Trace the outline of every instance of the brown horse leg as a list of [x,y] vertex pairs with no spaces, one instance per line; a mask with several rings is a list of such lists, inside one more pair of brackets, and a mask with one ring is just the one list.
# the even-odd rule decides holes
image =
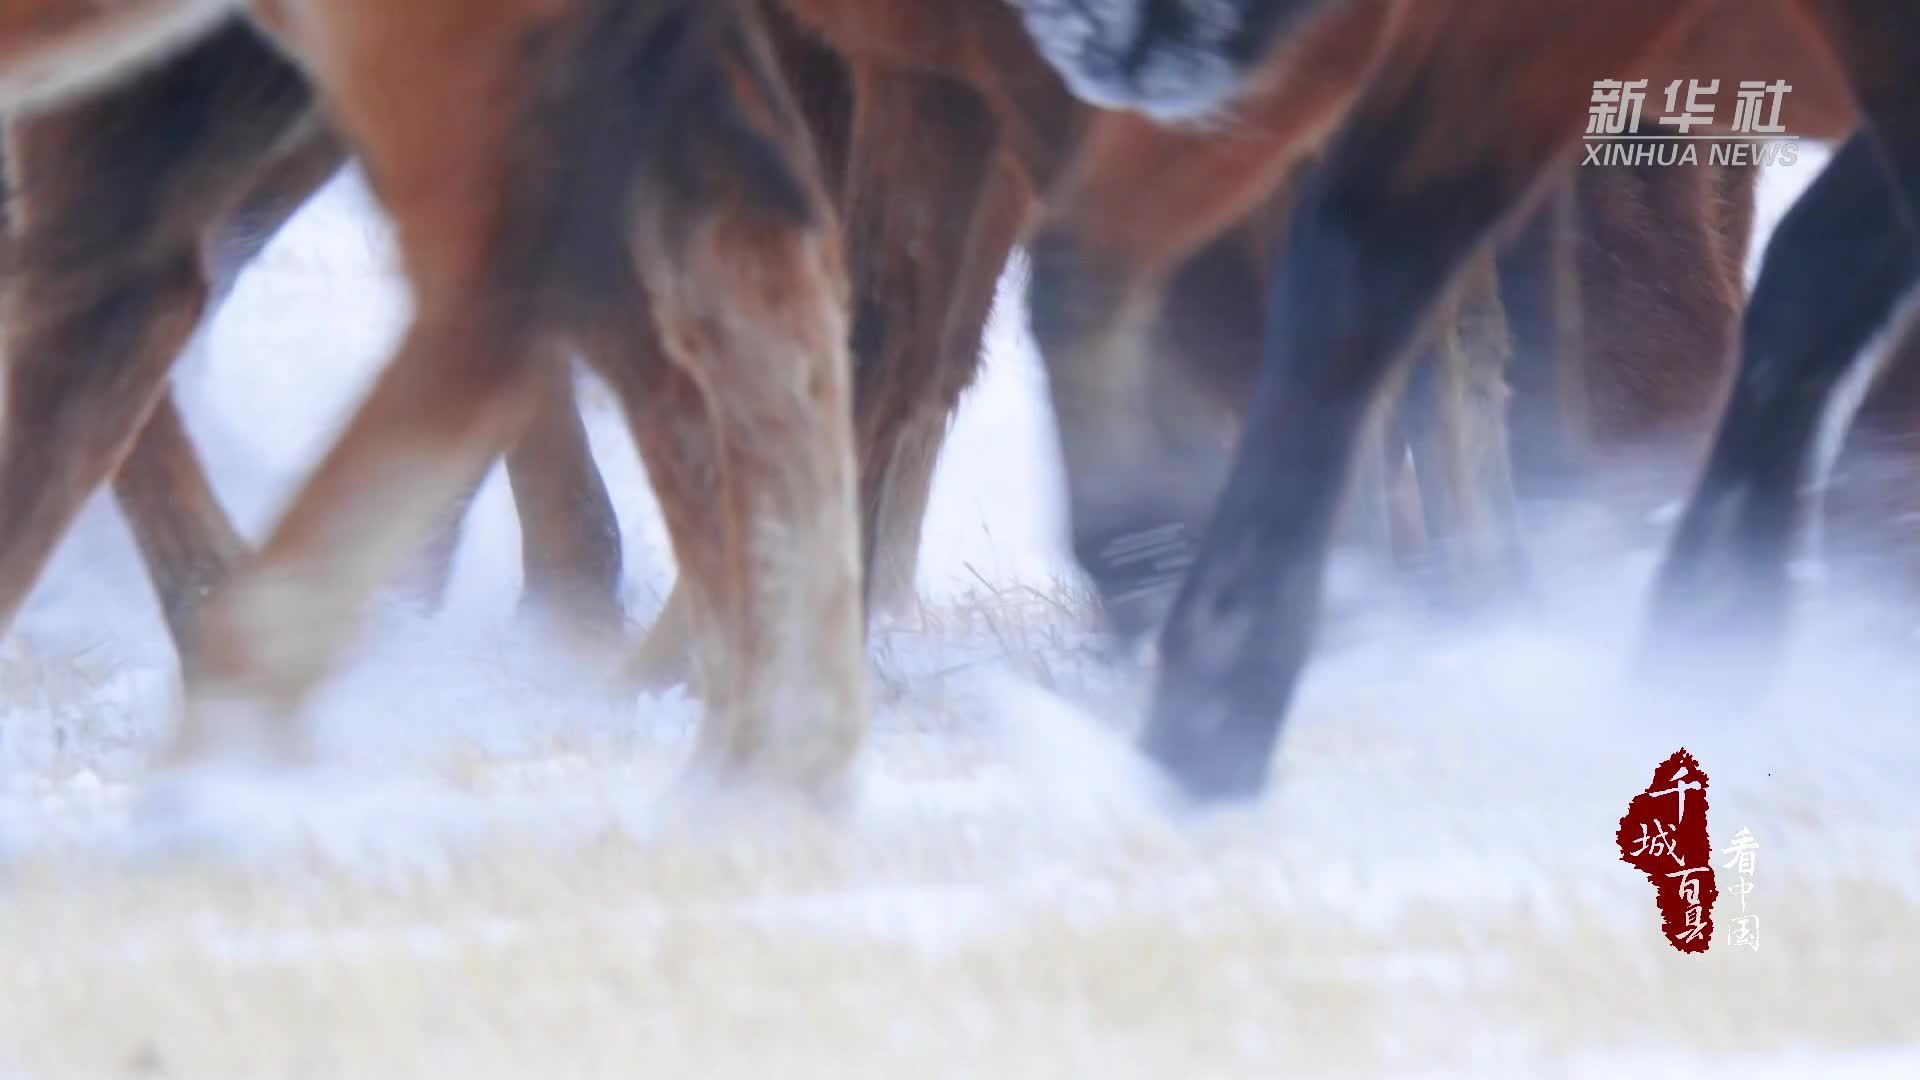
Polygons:
[[[835,789],[864,735],[868,704],[861,626],[861,576],[848,340],[848,284],[839,231],[821,194],[817,223],[810,228],[729,206],[675,259],[643,258],[639,265],[659,335],[657,347],[630,327],[607,335],[607,345],[586,350],[623,402],[672,536],[693,648],[693,681],[707,712],[694,759],[702,769],[756,777],[825,796]],[[784,87],[774,86],[765,103],[790,161],[806,164],[809,189],[817,190],[816,159]]]
[[[1696,466],[1725,397],[1735,359],[1740,317],[1745,305],[1743,236],[1734,249],[1723,230],[1739,214],[1725,165],[1697,164],[1588,167],[1577,170],[1576,254],[1585,310],[1580,352],[1595,461],[1612,472],[1631,464],[1648,479],[1670,476],[1679,481]],[[1644,513],[1680,494],[1671,479],[1657,484],[1635,483],[1630,492]],[[1751,186],[1753,172],[1739,169]]]
[[[137,539],[183,664],[193,661],[186,653],[188,618],[247,550],[216,500],[171,399],[163,396],[151,422],[160,429],[142,434],[115,477],[115,493]],[[348,159],[348,150],[333,131],[312,117],[305,119],[257,175],[240,201],[205,230],[201,245],[215,304],[230,291],[239,274]],[[462,520],[478,490],[477,483],[466,490],[439,527],[409,579],[431,611],[441,608],[450,578]]]
[[[194,662],[185,650],[191,618],[249,549],[217,499],[170,394],[162,395],[113,479],[115,497],[133,533],[184,669]],[[226,295],[238,274],[297,210],[338,171],[346,152],[328,130],[309,120],[306,131],[261,172],[239,204],[205,232],[201,248],[212,279],[213,304]]]
[[873,512],[873,553],[869,569],[868,602],[869,618],[875,615],[904,617],[916,610],[918,557],[925,516],[929,504],[935,470],[951,423],[951,412],[931,407],[916,412],[899,425],[892,457],[884,462]]
[[[283,756],[298,749],[295,711],[344,648],[366,597],[425,535],[446,499],[516,437],[531,413],[538,363],[556,361],[547,336],[574,331],[628,407],[702,615],[706,713],[698,756],[708,764],[822,793],[840,779],[864,733],[866,708],[860,646],[858,549],[845,340],[846,287],[834,230],[814,224],[827,214],[799,121],[745,8],[606,0],[552,12],[449,1],[397,9],[381,0],[334,0],[282,27],[309,62],[393,214],[415,290],[416,316],[402,348],[246,573],[236,578],[205,613],[207,674],[192,690],[178,750],[195,757],[263,742]],[[631,348],[644,283],[668,365],[614,362]],[[634,101],[665,111],[635,119]]]
[[451,585],[459,545],[463,538],[465,521],[487,478],[489,470],[484,470],[468,479],[448,500],[444,508],[435,518],[429,535],[396,578],[396,591],[421,615],[432,616],[444,610]]
[[571,365],[556,364],[543,369],[534,415],[524,435],[507,454],[506,466],[522,528],[523,609],[559,618],[563,625],[595,637],[617,636],[625,626],[620,594],[622,564],[620,535],[610,496],[596,466],[580,412]]
[[1511,343],[1509,427],[1517,499],[1529,506],[1580,494],[1591,428],[1582,346],[1583,292],[1577,275],[1576,248],[1577,183],[1572,177],[1559,181],[1494,254],[1500,302],[1506,317]]
[[[531,218],[568,225],[564,187],[579,176],[577,157],[552,158],[539,143],[580,133],[550,98],[565,93],[539,77],[561,44],[530,31],[565,24],[495,4],[480,12],[449,3],[409,5],[404,13],[372,0],[345,0],[316,8],[282,9],[274,26],[323,92],[330,115],[365,163],[374,187],[392,217],[413,292],[414,315],[398,349],[333,446],[309,477],[258,553],[205,607],[194,639],[199,665],[169,757],[182,764],[236,752],[289,760],[303,753],[298,710],[345,649],[372,595],[419,549],[458,493],[478,483],[491,457],[507,448],[530,416],[538,363],[558,361],[542,330],[542,298],[582,278],[571,247],[524,235]],[[601,205],[580,210],[612,222],[618,210]]]
[[1519,531],[1506,412],[1508,393],[1505,378],[1511,348],[1490,251],[1479,254],[1468,270],[1463,292],[1447,301],[1439,326],[1439,341],[1412,370],[1403,407],[1408,427],[1436,586],[1444,603],[1472,606],[1499,595],[1513,595],[1523,589],[1528,574]]
[[[850,424],[831,424],[832,415],[850,416],[843,305],[835,305],[835,269],[826,238],[736,235],[689,260],[714,281],[686,281],[686,267],[665,267],[649,281],[660,333],[642,323],[587,347],[586,354],[623,403],[673,542],[679,574],[668,611],[692,661],[691,681],[706,710],[695,760],[703,767],[798,781],[809,788],[830,783],[859,743],[866,711],[860,630]],[[714,286],[737,272],[771,286],[774,278],[795,278],[823,296],[805,309],[733,293],[734,302],[759,312],[748,337],[708,344],[680,329],[723,292]],[[757,361],[755,354],[825,359],[813,375]],[[775,313],[784,306],[793,322],[777,331]],[[810,433],[821,446],[804,453],[800,436]],[[841,374],[831,374],[837,352]]]
[[[898,610],[911,603],[920,536],[935,467],[958,398],[977,374],[982,340],[999,274],[1025,221],[1031,198],[1018,173],[996,163],[996,126],[978,96],[949,80],[870,63],[853,64],[854,119],[847,167],[846,226],[856,301],[853,337],[855,439],[858,448],[868,603]],[[630,674],[641,686],[667,686],[682,679],[693,620],[677,584],[635,656]]]
[[[14,121],[7,133],[11,187],[6,308],[5,418],[0,420],[0,627],[9,620],[85,499],[114,472],[164,391],[166,374],[199,322],[210,288],[199,251],[203,232],[253,182],[262,152],[310,116],[311,98],[297,72],[244,25],[234,24],[174,61],[126,85],[62,109]],[[178,579],[156,580],[173,620],[185,611],[179,604],[206,581],[211,563],[231,554],[232,530],[218,516],[195,462],[177,457],[186,448],[175,417],[162,417],[155,476],[193,504],[174,522],[147,522],[142,550],[174,553],[183,563]]]
[[[773,3],[764,9],[774,53],[802,115],[829,190],[837,195],[836,205],[845,207],[856,111],[852,75],[844,56],[824,42],[814,29],[796,24],[785,6]],[[624,674],[628,684],[643,690],[662,689],[688,680],[694,647],[692,601],[677,579],[639,644],[628,659]]]
[[[937,462],[962,391],[974,379],[983,355],[985,334],[1004,269],[1018,238],[1024,234],[1035,203],[1025,176],[1003,159],[993,171],[970,228],[963,272],[954,283],[939,370],[923,385],[919,408],[905,426],[898,449],[879,488],[869,592],[871,609],[896,614],[911,610],[915,601],[915,582],[921,539]],[[866,461],[875,456],[863,450]]]
[[202,678],[190,687],[188,706],[173,752],[181,759],[217,752],[223,739],[285,758],[301,753],[293,715],[342,650],[368,598],[426,537],[450,497],[484,473],[485,463],[519,432],[530,402],[532,358],[508,334],[455,305],[423,306],[397,355],[337,444],[313,474],[257,556],[206,608],[195,640]]
[[855,303],[854,418],[860,465],[860,500],[870,608],[884,571],[889,604],[910,603],[920,532],[938,452],[959,397],[978,373],[982,340],[994,289],[1026,213],[1018,179],[997,168],[998,127],[982,99],[959,83],[862,62],[854,66],[856,119],[850,170],[847,227]]
[[184,671],[194,663],[186,647],[192,622],[207,599],[250,549],[218,501],[170,395],[162,393],[113,479],[114,493],[137,544]]
[[114,470],[164,389],[166,375],[198,323],[208,290],[192,257],[184,255],[176,262],[123,271],[109,288],[94,291],[87,282],[50,280],[52,274],[16,282],[7,319],[8,349],[13,355],[6,373],[5,418],[0,421],[0,618],[10,618],[35,582],[47,558],[87,498]]
[[[537,614],[583,636],[583,644],[621,631],[625,621],[619,597],[621,566],[620,537],[609,495],[591,454],[568,363],[540,366],[532,391],[533,411],[524,432],[504,457],[522,540],[522,614]],[[401,590],[430,615],[444,609],[465,520],[486,479],[484,471],[462,487],[437,519],[432,533],[401,577]]]

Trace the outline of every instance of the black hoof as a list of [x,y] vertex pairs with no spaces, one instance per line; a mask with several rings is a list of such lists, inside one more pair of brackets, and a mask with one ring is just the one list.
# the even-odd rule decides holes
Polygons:
[[1169,697],[1163,686],[1140,746],[1145,755],[1165,772],[1181,792],[1194,803],[1209,806],[1225,806],[1253,802],[1262,796],[1268,785],[1280,714],[1263,710],[1254,715],[1217,703],[1205,703],[1196,696]]
[[1658,579],[1634,659],[1633,676],[1652,687],[1688,687],[1729,706],[1758,696],[1783,657],[1788,636],[1785,583],[1745,574],[1701,572],[1703,564],[1693,560],[1668,567]]

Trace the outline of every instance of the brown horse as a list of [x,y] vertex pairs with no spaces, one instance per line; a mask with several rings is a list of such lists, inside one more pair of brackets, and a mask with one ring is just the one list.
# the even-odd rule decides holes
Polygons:
[[[1523,590],[1528,572],[1519,536],[1506,429],[1510,304],[1489,258],[1454,310],[1436,322],[1433,336],[1404,382],[1373,416],[1348,494],[1343,537],[1365,555],[1400,566],[1425,566],[1430,585],[1450,601],[1479,601]],[[1199,408],[1217,411],[1224,436],[1212,467],[1215,478],[1224,477],[1232,435],[1239,430],[1259,366],[1266,309],[1264,290],[1297,177],[1244,220],[1202,249],[1169,276],[1150,333],[1146,377],[1155,381],[1148,398],[1158,403],[1198,394]]]
[[[247,551],[212,489],[163,381],[185,337],[228,292],[240,271],[346,160],[346,150],[318,117],[298,73],[249,28],[237,22],[157,69],[81,102],[17,120],[9,128],[9,287],[23,298],[7,331],[8,412],[0,429],[0,622],[8,621],[83,501],[109,472],[177,645],[185,646],[193,614]],[[611,505],[589,454],[569,379],[557,368],[533,421],[506,461],[523,530],[525,600],[593,626],[618,627],[620,554]],[[458,521],[446,522],[420,572],[429,602],[437,606],[451,567]],[[169,289],[153,285],[169,266],[193,280]],[[64,453],[49,461],[43,447],[48,439],[63,440]],[[129,447],[126,438],[144,410],[147,418]]]
[[[1577,169],[1553,191],[1502,247],[1503,289],[1519,297],[1552,287],[1536,268],[1548,259],[1561,260],[1574,287],[1555,307],[1564,325],[1557,329],[1516,318],[1514,425],[1516,476],[1526,502],[1602,494],[1642,513],[1678,496],[1673,478],[1683,483],[1702,455],[1731,378],[1740,316],[1745,304],[1744,268],[1752,229],[1758,173],[1755,165],[1705,161],[1692,164],[1622,164]],[[1543,310],[1523,301],[1512,305],[1519,310]]]
[[[1466,312],[1451,310],[1435,321],[1436,338],[1410,368],[1407,390],[1364,443],[1349,496],[1349,532],[1356,500],[1364,503],[1375,543],[1389,511],[1382,456],[1415,452],[1415,521],[1390,521],[1399,557],[1448,543],[1482,544],[1512,536],[1512,524],[1486,520],[1508,510],[1500,500],[1509,468],[1521,507],[1597,493],[1594,483],[1649,462],[1697,461],[1732,374],[1733,349],[1745,295],[1743,275],[1756,191],[1757,167],[1704,161],[1695,165],[1587,168],[1563,180],[1492,258],[1478,261],[1463,294]],[[1290,201],[1273,199],[1185,263],[1166,284],[1153,347],[1156,363],[1180,367],[1213,402],[1226,424],[1237,430],[1260,368],[1266,290]],[[1482,552],[1448,561],[1435,582],[1450,591],[1472,587],[1475,573],[1525,571],[1524,559]],[[1650,492],[1628,487],[1626,506],[1643,511],[1676,495],[1665,482]],[[1502,431],[1511,410],[1511,459]]]
[[[1595,82],[1663,59],[1661,49],[1719,40],[1685,36],[1717,13],[1751,21],[1758,6],[1635,3],[1599,9],[1559,2],[1527,6],[1301,3],[1224,6],[1261,13],[1258,49],[1211,47],[1207,75],[1166,94],[1161,114],[1215,108],[1234,87],[1248,88],[1230,107],[1234,123],[1256,123],[1281,104],[1294,124],[1239,174],[1256,179],[1316,130],[1339,129],[1298,208],[1271,286],[1274,307],[1266,367],[1234,468],[1160,639],[1163,664],[1145,748],[1196,796],[1221,797],[1257,792],[1310,641],[1332,512],[1360,424],[1411,342],[1481,245],[1513,224],[1568,159]],[[1811,431],[1838,375],[1906,289],[1908,241],[1868,140],[1844,149],[1775,240],[1743,332],[1746,357],[1701,495],[1680,534],[1680,553],[1769,544],[1786,534],[1779,499],[1749,493],[1795,493]],[[1140,123],[1129,145],[1110,151],[1090,214],[1062,239],[1062,308],[1087,295],[1112,295],[1114,267],[1153,267],[1166,245],[1156,237],[1236,212],[1245,202],[1222,160],[1193,146],[1203,135]],[[1806,33],[1818,70],[1820,38],[1832,45],[1867,115],[1878,120],[1902,98],[1905,50],[1920,44],[1907,19],[1860,2],[1764,8],[1774,34]],[[1073,43],[1054,33],[1048,55],[1117,96],[1151,97],[1195,40],[1183,19],[1164,26],[1121,18],[1127,32]],[[1868,297],[1819,321],[1799,298],[1820,295],[1807,270],[1787,271],[1785,254],[1816,244],[1805,222],[1821,221],[1854,243],[1872,221]],[[1097,516],[1124,525],[1166,497],[1151,486],[1131,493],[1102,457],[1069,462],[1115,492]],[[1779,361],[1820,377],[1789,391],[1753,359],[1762,329],[1800,352]],[[1047,359],[1076,379],[1094,368],[1077,344],[1098,337],[1065,325]],[[1847,115],[1843,88],[1806,78],[1832,117]],[[1171,162],[1145,186],[1119,166],[1122,160]],[[1152,445],[1109,427],[1089,442]],[[1780,78],[1733,58],[1744,78]],[[1094,409],[1083,433],[1120,415]],[[1152,481],[1154,473],[1131,460],[1125,472]],[[1697,595],[1671,579],[1665,596]],[[1810,345],[1816,327],[1837,339]],[[1097,266],[1106,282],[1080,283]]]
[[[1056,199],[1071,194],[1064,163],[1089,131],[1126,131],[1126,121],[1073,106],[1003,6],[977,3],[932,7],[919,0],[787,0],[787,4],[844,62],[945,81],[942,109],[903,110],[898,131],[869,124],[873,145],[906,148],[891,158],[906,165],[850,186],[886,192],[903,223],[894,233],[920,247],[953,249],[970,219],[965,185],[946,185],[950,172],[964,179],[976,174],[953,166],[938,147],[958,146],[979,161],[986,146],[999,146],[1009,194],[994,222],[1043,219]],[[1473,347],[1458,347],[1457,333],[1435,333],[1436,341],[1454,343],[1417,368],[1401,418],[1414,423],[1389,430],[1392,409],[1380,412],[1351,516],[1357,536],[1377,545],[1405,529],[1390,519],[1388,487],[1409,443],[1426,460],[1411,470],[1423,486],[1421,540],[1443,553],[1441,582],[1523,579],[1504,430],[1505,305],[1521,307],[1522,331],[1544,326],[1526,345],[1526,358],[1554,356],[1559,334],[1561,286],[1538,287],[1557,271],[1544,256],[1528,263],[1518,241],[1500,263],[1500,292],[1484,272],[1461,320]],[[1225,477],[1215,420],[1234,414],[1247,397],[1259,359],[1260,290],[1237,275],[1265,273],[1289,202],[1271,177],[1261,210],[1185,264],[1159,300],[1149,303],[1150,284],[1136,281],[1128,332],[1114,339],[1134,342],[1124,363],[1111,356],[1092,379],[1108,387],[1132,382],[1134,399],[1153,403],[1158,430],[1178,445],[1162,454],[1185,461],[1184,486],[1198,500]],[[1116,560],[1083,554],[1125,636],[1150,628],[1181,565],[1176,547],[1119,536]],[[1528,464],[1541,459],[1539,385],[1522,385],[1520,423],[1529,425]],[[934,380],[959,387],[972,377],[975,357],[923,343],[912,351],[942,359],[955,373]],[[1018,234],[995,227],[983,233],[991,257],[971,261],[983,287]],[[1274,143],[1235,131],[1212,151],[1257,164]],[[1684,411],[1684,403],[1653,401],[1620,406],[1648,423],[1662,407]],[[1598,210],[1636,197],[1630,183],[1603,186]],[[885,470],[863,449],[866,484]],[[863,260],[863,229],[849,235],[855,264]],[[649,647],[676,622],[672,602]],[[1554,438],[1586,439],[1555,419]],[[879,303],[894,302],[910,289],[881,290]],[[952,400],[935,397],[925,415],[946,411]],[[1714,357],[1703,355],[1688,370],[1714,369]],[[1160,364],[1147,353],[1180,355],[1180,363]],[[879,101],[913,102],[912,92],[897,92]],[[931,210],[943,189],[954,209]],[[1171,251],[1183,242],[1177,229],[1164,238]],[[886,364],[878,370],[916,372],[912,365]],[[1682,258],[1674,262],[1676,278],[1691,269]],[[1515,373],[1523,382],[1544,364]],[[1624,365],[1638,356],[1616,349]],[[1675,387],[1703,382],[1680,376]],[[1131,175],[1154,175],[1142,164]]]
[[[1032,109],[1060,106],[1056,132],[1085,122],[1089,114],[1066,97],[1007,13],[975,7],[958,25],[959,38],[915,42],[909,35],[934,25],[910,20],[926,11],[911,4],[821,6],[811,0],[794,0],[771,10],[785,65],[824,156],[842,166],[829,171],[844,221],[854,288],[854,410],[871,606],[896,609],[911,592],[912,572],[936,453],[961,391],[975,378],[988,306],[1008,256],[1045,207],[1034,180],[1050,171],[1048,155],[1058,151],[1054,133],[1030,134]],[[689,624],[683,592],[675,590],[639,653],[634,673],[641,684],[659,685],[685,678],[682,661]],[[1473,500],[1459,499],[1436,510],[1427,530],[1431,539],[1466,522]],[[1166,394],[1179,396],[1190,381],[1179,365],[1160,365]],[[1013,111],[1001,83],[1019,88],[1025,79],[1025,111]],[[1220,361],[1248,372],[1258,363],[1257,350]],[[1267,245],[1253,222],[1235,249]],[[1381,523],[1369,519],[1363,528],[1369,543],[1384,543]],[[1465,429],[1451,408],[1436,436]],[[1197,322],[1183,317],[1174,298],[1164,314],[1170,324]],[[937,53],[942,47],[972,58],[963,63]],[[1436,480],[1452,469],[1427,468],[1420,475]],[[1435,457],[1439,444],[1429,437],[1419,449]],[[790,27],[781,14],[791,8],[803,25]],[[907,26],[889,26],[888,18],[908,18]],[[1483,565],[1494,557],[1474,552]]]
[[[999,154],[995,120],[974,95],[951,78],[868,57],[850,57],[791,20],[780,3],[766,5],[786,75],[803,105],[817,147],[829,162],[829,186],[844,232],[853,293],[853,409],[868,608],[898,612],[910,605],[921,530],[938,454],[960,396],[977,376],[982,341],[1001,270],[1032,209],[1026,179]],[[637,656],[633,674],[645,686],[681,680],[691,624],[684,589],[676,586]]]
[[[998,266],[969,273],[966,249],[1018,231],[1028,199],[1009,169],[991,169],[990,148],[966,139],[972,117],[939,111],[956,96],[939,79],[868,63],[851,68],[788,25],[773,10],[775,41],[804,106],[849,222],[857,277],[855,410],[868,560],[874,565],[873,600],[897,608],[911,595],[914,556],[935,458],[953,407],[973,372]],[[141,223],[167,232],[154,245],[185,248],[201,226],[199,266],[220,293],[240,267],[343,161],[347,150],[316,118],[258,91],[262,84],[293,86],[289,66],[237,25],[150,75],[79,105],[20,123],[46,151],[27,163],[48,174],[26,187],[79,194],[68,201],[46,199],[29,217],[43,246],[70,235],[63,218],[83,215],[96,201],[124,205],[141,197],[68,181],[54,172],[88,160],[91,174],[152,188]],[[559,593],[575,610],[595,604],[617,619],[618,537],[573,407],[570,382],[556,369],[554,400],[541,407],[507,462],[523,523],[529,599]],[[116,482],[177,633],[240,548],[164,395]],[[688,644],[685,592],[678,590],[640,656],[642,665],[680,678]],[[123,133],[165,130],[168,109],[217,97],[221,106],[205,124],[174,125],[188,134],[130,167],[120,161],[142,145]],[[423,584],[431,596],[442,588],[457,534],[449,521],[430,545]],[[89,267],[96,292],[112,292],[135,270],[103,257],[69,260]],[[20,523],[59,516],[74,489],[41,484],[34,495],[58,504],[48,513],[7,515]],[[896,179],[918,173],[944,182],[915,201]],[[17,578],[30,584],[35,545],[15,541]],[[922,104],[951,119],[949,140],[916,118]],[[128,317],[159,324],[172,314],[164,305],[148,305]],[[36,352],[14,366],[22,373],[57,356]],[[121,427],[109,416],[88,430],[106,439]],[[35,430],[29,417],[9,428],[23,440]],[[271,151],[280,159],[254,181],[256,166]],[[1010,243],[1003,238],[984,247],[995,260]],[[38,272],[38,260],[25,260],[20,276]],[[150,379],[122,392],[135,396],[149,389]],[[849,105],[856,87],[863,105],[856,116]]]
[[[440,0],[396,6],[373,0],[296,6],[261,0],[251,10],[312,80],[329,118],[362,161],[394,223],[415,309],[403,345],[256,556],[202,609],[178,755],[195,760],[256,746],[281,759],[300,754],[297,711],[347,643],[369,594],[417,548],[453,499],[526,425],[544,372],[572,344],[600,370],[624,402],[701,615],[700,658],[711,678],[698,758],[706,764],[817,792],[833,787],[859,744],[867,709],[859,643],[859,582],[846,354],[846,283],[816,160],[752,6],[703,0]],[[193,3],[153,1],[103,16],[91,4],[49,1],[0,8],[0,49],[8,88],[101,77],[108,61],[143,59],[215,26]],[[164,287],[192,288],[185,268],[168,266]]]
[[[942,84],[942,109],[901,110],[897,132],[877,124],[866,129],[883,159],[901,163],[869,180],[850,180],[850,188],[884,192],[900,220],[916,223],[894,232],[925,248],[933,231],[944,231],[949,249],[975,219],[967,213],[968,199],[949,179],[977,177],[977,170],[956,169],[936,147],[962,146],[972,161],[986,161],[986,147],[997,150],[1005,197],[990,200],[967,257],[974,286],[954,292],[981,295],[1023,231],[1015,226],[1043,221],[1068,188],[1067,164],[1085,137],[1113,120],[1073,102],[1033,49],[1012,12],[997,3],[930,5],[921,0],[784,0],[785,5],[850,65]],[[1201,371],[1191,378],[1176,365],[1154,365],[1141,348],[1125,377],[1108,371],[1107,378],[1153,384],[1150,395],[1163,412],[1186,409],[1180,420],[1163,425],[1169,436],[1181,440],[1197,487],[1225,472],[1212,397],[1221,396]],[[1470,447],[1444,448],[1429,436],[1418,441],[1421,453],[1431,459],[1420,475],[1431,483],[1429,540],[1451,543],[1442,532],[1479,532],[1472,557],[1512,570],[1516,551],[1508,514],[1479,511],[1465,492],[1446,494],[1461,481],[1460,460],[1477,456]],[[1110,621],[1127,628],[1150,624],[1157,560],[1151,543],[1129,541],[1119,559],[1132,567],[1128,589],[1104,588]],[[1205,310],[1214,298],[1173,296],[1157,309],[1142,303],[1130,325],[1139,344],[1159,317],[1176,326],[1199,324],[1175,309],[1190,301]],[[1470,403],[1451,381],[1416,384],[1414,398],[1444,396],[1450,413],[1447,423],[1427,430],[1455,441],[1473,425],[1453,415]],[[1385,503],[1385,471],[1355,508],[1359,532],[1373,543],[1384,536],[1384,517],[1372,509]],[[957,373],[934,382],[959,387],[971,379],[975,356],[919,346],[922,355],[942,355]],[[1500,451],[1476,454],[1500,466],[1476,483],[1505,486],[1504,435],[1487,441]],[[1235,354],[1231,347],[1202,350],[1220,356],[1214,366],[1251,372],[1258,356]],[[1229,248],[1253,250],[1272,243],[1255,223]],[[888,102],[913,102],[911,92],[875,95],[874,115]],[[849,234],[854,261],[861,261],[862,229]],[[942,191],[953,210],[929,212]],[[950,399],[935,397],[926,412],[950,408]],[[1487,422],[1499,425],[1498,410],[1483,410]],[[1436,355],[1463,358],[1469,353],[1450,348]],[[889,363],[887,371],[914,371],[913,367]],[[1283,218],[1272,211],[1263,216],[1268,225]],[[955,323],[976,328],[978,315]],[[1202,332],[1217,345],[1222,335]]]

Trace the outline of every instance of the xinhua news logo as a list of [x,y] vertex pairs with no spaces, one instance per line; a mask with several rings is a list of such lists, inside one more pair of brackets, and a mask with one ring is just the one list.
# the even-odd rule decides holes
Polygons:
[[1730,114],[1720,108],[1728,96],[1722,94],[1721,80],[1673,79],[1657,96],[1654,110],[1647,109],[1648,80],[1602,79],[1594,82],[1584,143],[1584,165],[1680,165],[1704,163],[1729,166],[1766,165],[1790,166],[1796,162],[1798,136],[1790,135],[1781,120],[1782,105],[1792,86],[1784,81],[1745,80],[1732,87]]

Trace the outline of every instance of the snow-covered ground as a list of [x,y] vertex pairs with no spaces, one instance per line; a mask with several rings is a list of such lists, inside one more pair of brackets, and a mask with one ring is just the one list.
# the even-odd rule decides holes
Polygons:
[[[513,621],[519,543],[503,478],[493,477],[469,520],[450,612],[430,625],[383,624],[320,706],[335,770],[295,786],[235,784],[200,794],[232,816],[185,835],[141,828],[133,806],[174,700],[170,653],[123,527],[104,498],[88,509],[0,656],[0,1076],[1286,1076],[1340,1073],[1615,1077],[1713,1069],[1758,1076],[1916,1075],[1920,744],[1915,637],[1885,641],[1886,605],[1833,588],[1812,598],[1799,647],[1759,703],[1735,708],[1632,685],[1624,661],[1656,548],[1583,529],[1546,578],[1547,610],[1519,621],[1444,627],[1394,602],[1344,609],[1309,677],[1278,760],[1276,790],[1256,808],[1195,820],[1168,812],[1123,737],[1137,705],[1079,649],[1044,400],[1016,300],[996,320],[985,378],[966,403],[941,464],[922,563],[925,619],[882,629],[874,645],[881,709],[855,807],[839,820],[693,800],[670,786],[696,710],[683,696],[609,700]],[[224,497],[257,535],[372,373],[405,313],[363,194],[342,182],[306,211],[248,274],[184,368],[179,391]],[[1735,948],[1726,871],[1712,952],[1681,957],[1662,941],[1647,884],[1613,850],[1615,822],[1660,760],[1684,744],[1708,770],[1715,847],[1744,825],[1761,844],[1748,909],[1759,917],[1760,949]],[[648,619],[672,574],[661,525],[618,418],[591,394],[593,436],[628,538],[629,611]],[[1806,159],[1766,187],[1763,230],[1817,165]]]

